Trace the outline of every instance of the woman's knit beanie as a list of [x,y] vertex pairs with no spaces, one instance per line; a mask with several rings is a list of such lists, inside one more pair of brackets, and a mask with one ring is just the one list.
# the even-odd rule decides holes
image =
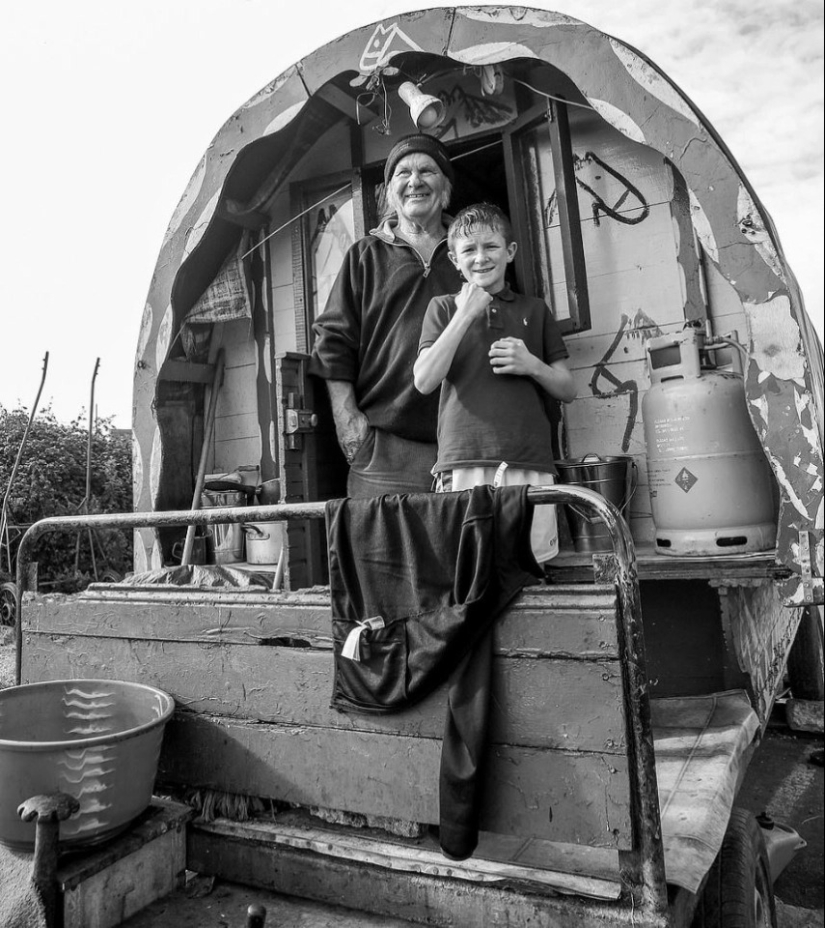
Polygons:
[[384,169],[384,182],[388,184],[399,161],[406,156],[412,153],[422,153],[430,156],[450,182],[454,183],[454,173],[447,150],[443,144],[435,137],[423,134],[405,136],[397,142],[388,155]]

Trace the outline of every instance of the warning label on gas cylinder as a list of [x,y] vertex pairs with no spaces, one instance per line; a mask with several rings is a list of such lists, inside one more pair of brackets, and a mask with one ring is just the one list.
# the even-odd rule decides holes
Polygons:
[[681,471],[676,475],[674,482],[687,494],[697,482],[698,478],[688,470],[683,467]]

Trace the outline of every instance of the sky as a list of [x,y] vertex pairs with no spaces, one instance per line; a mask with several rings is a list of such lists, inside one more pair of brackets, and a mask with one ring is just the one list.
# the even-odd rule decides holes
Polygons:
[[[4,123],[0,156],[3,184],[2,283],[0,303],[0,404],[7,409],[33,406],[46,352],[50,360],[41,402],[65,422],[88,417],[95,361],[101,359],[95,386],[95,413],[121,428],[131,427],[132,377],[141,316],[165,229],[206,147],[235,110],[280,73],[322,45],[362,25],[415,9],[455,5],[437,0],[216,0],[28,0],[6,6],[0,38],[0,101]],[[718,131],[774,220],[785,255],[802,288],[808,311],[822,339],[823,293],[823,4],[818,0],[529,0],[525,4],[571,15],[639,49],[674,80]]]

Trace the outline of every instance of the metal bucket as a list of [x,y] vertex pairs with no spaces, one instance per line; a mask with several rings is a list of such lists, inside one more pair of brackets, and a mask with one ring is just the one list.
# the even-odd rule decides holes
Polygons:
[[[243,560],[244,546],[244,536],[242,524],[214,524],[209,526],[207,536],[213,559],[215,564],[235,563]],[[201,508],[235,507],[247,505],[247,493],[238,491],[231,491],[203,490],[201,497]]]
[[[628,455],[604,456],[591,453],[580,458],[555,462],[561,483],[582,487],[598,492],[624,512],[635,492],[637,484],[637,470],[634,458]],[[612,542],[607,528],[602,519],[568,503],[566,507],[576,552],[586,553],[612,550]]]
[[278,563],[283,544],[283,522],[269,522],[247,523],[243,526],[246,537],[246,551],[247,563],[258,565],[273,565]]

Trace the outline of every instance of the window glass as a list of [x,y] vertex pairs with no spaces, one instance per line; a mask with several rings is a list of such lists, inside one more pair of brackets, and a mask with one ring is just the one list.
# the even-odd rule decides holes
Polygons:
[[324,308],[333,283],[342,264],[345,253],[355,240],[352,192],[346,189],[329,198],[307,215],[308,268],[309,272],[308,286],[309,290],[308,297],[310,321],[314,320]]
[[550,305],[557,321],[571,319],[566,290],[561,234],[556,198],[556,185],[550,139],[546,121],[542,119],[537,123],[522,131],[519,136],[519,146],[521,152],[525,202],[528,206],[527,217],[531,247],[531,256],[534,260],[535,284],[541,297]]

